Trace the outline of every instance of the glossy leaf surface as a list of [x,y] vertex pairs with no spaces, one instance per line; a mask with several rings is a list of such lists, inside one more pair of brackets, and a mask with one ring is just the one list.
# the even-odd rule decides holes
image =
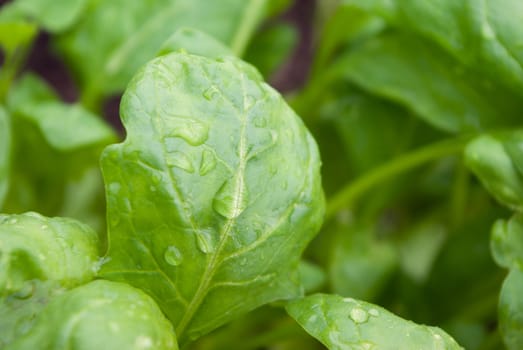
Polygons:
[[306,331],[319,340],[330,350],[344,350],[348,349],[369,350],[425,349],[442,350],[462,349],[453,339],[439,328],[419,325],[401,318],[378,306],[350,298],[344,298],[334,295],[317,294],[305,298],[290,302],[287,307],[288,312]]
[[143,292],[128,285],[109,281],[97,280],[71,290],[53,298],[47,306],[36,318],[33,328],[26,334],[16,339],[7,349],[12,350],[38,349],[47,350],[58,350],[63,349],[80,350],[103,349],[119,349],[142,350],[148,349],[169,350],[178,349],[172,327],[153,300]]
[[262,81],[260,75],[250,66],[235,58],[212,59],[181,53],[173,53],[153,60],[133,79],[122,100],[122,119],[127,131],[125,143],[108,147],[101,158],[108,200],[109,238],[109,262],[102,269],[103,277],[128,282],[143,289],[153,296],[175,326],[177,335],[182,343],[206,333],[240,314],[273,300],[295,297],[301,293],[297,268],[301,252],[317,231],[321,223],[324,205],[319,173],[320,162],[316,144],[300,120],[277,93]]
[[19,215],[0,215],[0,292],[2,296],[8,295],[21,289],[27,281],[35,279],[55,281],[66,288],[83,283],[92,279],[96,271],[98,262],[98,242],[96,233],[85,225],[71,219],[61,218],[47,218],[35,213],[28,213]]

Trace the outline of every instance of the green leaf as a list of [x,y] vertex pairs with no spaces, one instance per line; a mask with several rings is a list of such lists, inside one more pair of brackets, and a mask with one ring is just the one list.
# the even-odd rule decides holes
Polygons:
[[523,106],[517,96],[475,73],[469,70],[437,47],[411,36],[399,34],[387,34],[369,40],[359,48],[350,51],[337,61],[336,67],[344,77],[371,92],[398,102],[414,111],[427,122],[436,127],[449,132],[472,131],[503,125],[513,125],[520,120],[519,112]]
[[218,2],[211,2],[203,0],[154,0],[145,2],[141,1],[114,0],[112,1],[94,1],[85,10],[80,21],[74,28],[57,39],[58,46],[75,73],[84,89],[82,98],[84,103],[96,106],[100,97],[123,90],[139,67],[154,57],[164,43],[178,28],[189,27],[203,31],[229,46],[234,47],[251,38],[247,26],[256,27],[263,12],[250,15],[250,7],[266,0],[225,0]]
[[321,225],[324,203],[319,174],[320,161],[316,144],[300,120],[285,103],[280,95],[262,81],[259,74],[250,66],[231,56],[215,60],[183,53],[174,53],[154,59],[138,73],[124,95],[121,106],[122,118],[128,134],[125,143],[108,147],[101,158],[108,200],[109,238],[109,262],[101,270],[104,277],[128,282],[145,290],[154,297],[175,326],[177,336],[183,342],[193,339],[258,306],[274,300],[300,295],[299,278],[296,271],[301,253]]
[[[513,138],[509,134],[496,136],[488,135],[479,136],[468,144],[465,150],[466,165],[477,175],[485,187],[499,202],[515,210],[523,210],[523,173],[520,173],[511,156],[507,151],[505,147],[505,142],[510,139],[513,143]],[[520,131],[516,134],[521,136]]]
[[498,265],[508,268],[517,267],[523,270],[523,214],[516,214],[508,220],[498,220],[494,225],[492,229],[491,240],[491,249],[493,257]]
[[417,33],[436,42],[458,60],[468,66],[473,67],[476,71],[485,73],[492,79],[499,80],[516,92],[521,93],[523,86],[523,52],[520,39],[523,35],[523,29],[521,25],[523,18],[523,3],[518,0],[492,0],[488,1],[480,0],[463,1],[443,0],[436,3],[422,0],[395,0],[391,1],[383,0],[346,0],[347,3],[353,4],[377,14],[381,15],[393,25],[407,31]]
[[9,4],[9,11],[16,11],[19,15],[23,15],[24,17],[35,21],[46,30],[52,33],[57,33],[65,31],[73,25],[78,19],[87,5],[88,0],[16,0]]
[[523,271],[513,267],[505,280],[500,293],[499,308],[499,320],[501,332],[506,346],[508,350],[520,350],[523,346],[523,334],[521,330],[523,329],[523,298],[520,297],[523,295]]
[[290,302],[286,308],[288,313],[309,333],[320,341],[331,350],[359,349],[364,350],[368,349],[385,350],[410,349],[462,349],[452,338],[439,328],[419,325],[401,318],[378,306],[350,298],[344,298],[335,295],[317,294],[308,297]]
[[61,151],[72,151],[91,146],[110,143],[116,140],[116,136],[113,130],[102,120],[96,115],[88,111],[80,105],[68,105],[58,101],[30,104],[26,104],[19,109],[19,116],[26,119],[38,127],[48,144],[55,149]]
[[257,67],[264,77],[270,77],[280,67],[284,64],[296,47],[298,40],[298,34],[296,28],[291,25],[284,23],[279,23],[263,29],[254,36],[245,54],[245,60]]
[[305,292],[311,292],[319,289],[325,285],[326,279],[326,275],[321,267],[305,260],[301,260],[300,263],[299,268],[301,279]]
[[49,303],[37,317],[32,328],[24,335],[18,338],[9,346],[10,350],[40,349],[44,350],[59,349],[83,350],[96,349],[128,349],[132,350],[153,349],[163,350],[170,349],[178,349],[172,326],[164,316],[153,300],[143,292],[125,284],[107,281],[98,280],[76,288],[54,298]]
[[233,54],[229,47],[204,32],[191,28],[181,28],[176,31],[162,46],[158,54],[159,55],[163,55],[177,51],[182,50],[192,54],[213,58],[229,55],[233,55]]
[[45,307],[53,296],[61,294],[64,290],[56,282],[52,281],[29,280],[24,284],[23,288],[7,297],[0,297],[0,313],[2,316],[0,319],[0,348],[5,349],[9,349],[7,346],[28,332],[33,327],[36,317]]
[[62,287],[71,287],[83,283],[92,279],[98,266],[98,241],[96,233],[89,227],[72,219],[60,218],[47,218],[35,213],[27,213],[19,215],[0,215],[0,295],[5,296],[18,291],[23,288],[27,281],[35,279],[57,281]]
[[14,54],[17,48],[27,46],[30,44],[37,33],[37,27],[31,23],[19,20],[13,20],[7,21],[0,21],[0,45],[3,49],[6,55],[6,59]]
[[11,133],[10,120],[9,116],[4,108],[0,106],[0,209],[1,211],[4,200],[6,196],[9,185],[9,176],[11,157],[10,158],[11,148]]

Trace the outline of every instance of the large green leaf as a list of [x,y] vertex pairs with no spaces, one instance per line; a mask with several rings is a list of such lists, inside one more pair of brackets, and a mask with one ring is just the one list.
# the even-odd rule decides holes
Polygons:
[[518,350],[523,348],[523,335],[522,331],[523,327],[523,273],[520,269],[514,268],[510,272],[503,284],[500,295],[499,308],[499,320],[501,332],[505,343],[509,350]]
[[122,91],[138,68],[154,57],[164,41],[172,35],[179,27],[193,27],[209,34],[225,44],[241,51],[252,33],[251,25],[254,29],[264,15],[263,8],[266,0],[224,0],[217,2],[211,2],[204,0],[162,0],[140,1],[114,0],[106,1],[92,0],[84,12],[78,25],[58,39],[58,46],[73,69],[85,91],[83,98],[86,103],[96,103],[99,96]]
[[18,291],[24,287],[26,282],[34,279],[54,281],[65,287],[71,287],[91,280],[95,274],[98,263],[98,241],[96,233],[90,228],[74,220],[63,218],[47,218],[35,213],[27,213],[19,215],[0,215],[0,296],[5,296]]
[[403,349],[407,350],[422,349],[426,350],[453,349],[462,349],[452,338],[439,328],[419,325],[401,318],[378,306],[350,298],[344,298],[335,295],[317,294],[305,298],[290,302],[287,307],[288,313],[308,332],[323,343],[329,350],[343,350],[347,349],[362,350],[392,350]]
[[437,1],[413,0],[345,0],[346,3],[352,4],[381,15],[393,25],[404,30],[420,34],[436,42],[458,60],[467,65],[473,67],[479,72],[485,73],[492,79],[503,81],[505,85],[511,87],[515,92],[520,94],[523,89],[523,48],[521,44],[521,38],[523,34],[523,3],[519,0],[470,0],[466,1],[444,0]]
[[518,122],[523,105],[517,96],[472,72],[437,47],[414,37],[400,34],[389,34],[372,38],[359,48],[348,52],[335,64],[345,77],[373,93],[389,98],[406,106],[432,125],[449,132],[480,130],[501,125],[512,125]]
[[174,333],[171,325],[151,298],[143,292],[128,285],[109,281],[98,280],[76,288],[53,298],[46,307],[38,314],[31,329],[26,330],[26,334],[17,337],[7,349],[14,350],[39,349],[48,350],[70,349],[75,350],[108,349],[119,349],[142,350],[148,349],[169,350],[178,349]]
[[240,314],[273,300],[294,297],[300,294],[297,268],[300,254],[320,226],[324,205],[319,173],[320,162],[316,144],[300,120],[286,104],[280,95],[262,81],[260,76],[252,67],[233,57],[213,59],[182,53],[174,53],[154,59],[140,71],[128,87],[121,104],[122,118],[128,134],[125,143],[108,147],[101,158],[107,194],[109,227],[109,263],[101,270],[104,277],[128,282],[145,290],[154,297],[175,326],[178,338],[185,342],[206,333]]
[[4,108],[0,107],[0,210],[2,207],[5,196],[7,194],[9,179],[10,160],[11,138],[11,129],[10,124],[9,117],[7,113]]

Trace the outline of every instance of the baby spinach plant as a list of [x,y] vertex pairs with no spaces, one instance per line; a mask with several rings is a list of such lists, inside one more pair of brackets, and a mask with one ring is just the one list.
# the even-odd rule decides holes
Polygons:
[[[291,3],[284,0],[153,0],[148,2],[111,0],[14,0],[0,8],[0,44],[3,55],[0,77],[0,313],[0,348],[12,350],[39,349],[307,349],[477,349],[523,349],[523,162],[521,4],[518,0],[423,1],[359,0],[316,1],[316,18],[310,23],[315,39],[309,80],[299,89],[283,96],[269,84],[279,78],[298,40],[296,29],[278,17]],[[54,53],[69,71],[80,93],[75,103],[66,103],[44,78],[24,67],[35,41],[43,30]],[[120,115],[125,135],[120,135],[101,117],[104,101],[121,92]]]

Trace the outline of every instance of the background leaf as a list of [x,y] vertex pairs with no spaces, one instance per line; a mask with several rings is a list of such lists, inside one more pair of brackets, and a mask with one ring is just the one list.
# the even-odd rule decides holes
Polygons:
[[454,340],[439,328],[417,325],[409,321],[404,320],[382,308],[365,302],[333,295],[317,294],[305,298],[290,302],[287,307],[288,312],[305,330],[318,339],[331,350],[354,349],[378,349],[383,350],[406,349],[417,349],[421,347],[425,349],[462,349]]
[[517,268],[513,268],[505,280],[500,293],[499,312],[499,318],[501,332],[505,343],[509,350],[515,350],[520,349],[523,345],[523,334],[520,332],[523,327],[523,300],[521,296],[523,293],[523,272]]

